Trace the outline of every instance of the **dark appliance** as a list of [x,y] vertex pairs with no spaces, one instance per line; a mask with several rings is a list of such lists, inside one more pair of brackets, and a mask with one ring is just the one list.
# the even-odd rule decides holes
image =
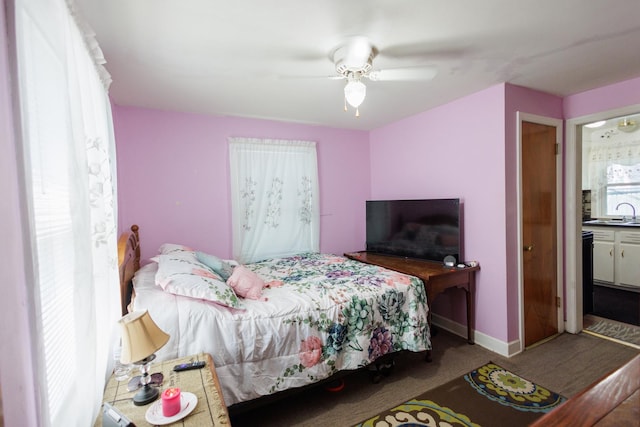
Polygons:
[[366,251],[371,252],[442,262],[446,256],[453,256],[457,262],[463,262],[463,230],[462,205],[459,199],[450,199],[388,200],[366,201]]
[[594,242],[593,232],[589,231],[582,231],[582,265],[583,287],[583,314],[593,313],[594,309],[594,299],[593,276],[593,240]]
[[583,190],[582,193],[582,215],[583,221],[587,221],[591,219],[592,219],[591,202],[591,190]]

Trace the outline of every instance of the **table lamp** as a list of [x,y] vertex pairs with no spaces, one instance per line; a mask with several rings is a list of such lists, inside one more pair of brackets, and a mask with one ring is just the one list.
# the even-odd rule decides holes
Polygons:
[[145,405],[154,401],[159,395],[159,390],[149,384],[150,380],[149,372],[151,363],[155,358],[155,352],[164,346],[168,341],[170,336],[160,329],[152,319],[147,310],[127,314],[119,320],[122,336],[122,341],[121,362],[127,364],[131,363],[140,365],[142,389],[133,397],[133,403],[138,406]]

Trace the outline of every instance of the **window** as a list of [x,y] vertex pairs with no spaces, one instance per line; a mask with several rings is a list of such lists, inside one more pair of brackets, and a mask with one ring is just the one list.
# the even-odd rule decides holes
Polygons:
[[606,213],[610,216],[617,216],[624,215],[629,218],[634,212],[632,208],[627,205],[619,205],[622,203],[628,203],[632,205],[636,211],[637,216],[640,212],[640,163],[629,166],[614,164],[610,165],[607,169],[606,202]]
[[605,126],[583,133],[583,189],[591,190],[591,217],[596,218],[611,216],[619,217],[624,215],[628,217],[632,216],[633,209],[627,205],[618,206],[622,203],[629,203],[634,206],[636,213],[640,213],[640,131],[636,130],[629,132],[621,131],[618,125],[619,119],[612,119],[607,121]]
[[319,198],[316,150],[315,141],[262,140],[243,138],[230,138],[230,157],[232,216],[233,248],[234,258],[244,263],[279,256],[287,256],[299,253],[319,251]]
[[[94,41],[83,38],[69,4],[63,0],[15,0],[16,46],[25,188],[29,215],[30,250],[32,257],[34,346],[36,355],[36,374],[40,421],[44,426],[92,425],[99,410],[108,369],[111,339],[119,314],[114,147],[109,101],[106,92],[108,74],[97,64],[85,45]],[[99,50],[93,43],[92,52],[99,55]]]

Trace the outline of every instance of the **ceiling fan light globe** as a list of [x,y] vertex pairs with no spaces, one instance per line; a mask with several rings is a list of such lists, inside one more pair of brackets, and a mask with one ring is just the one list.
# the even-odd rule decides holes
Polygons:
[[366,86],[362,82],[358,81],[349,81],[345,86],[344,90],[345,98],[350,105],[354,108],[358,108],[364,100],[366,96]]

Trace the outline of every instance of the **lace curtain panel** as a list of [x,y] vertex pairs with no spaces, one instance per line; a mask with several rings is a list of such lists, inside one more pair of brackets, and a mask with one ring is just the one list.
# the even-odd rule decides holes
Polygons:
[[614,212],[607,212],[607,184],[640,183],[640,135],[619,133],[610,130],[598,136],[590,143],[586,159],[587,163],[588,179],[586,186],[591,189],[592,216],[596,217],[605,216]]
[[106,90],[110,79],[100,65],[101,55],[96,44],[89,50],[91,34],[83,34],[68,2],[61,0],[15,0],[16,46],[18,66],[18,95],[20,102],[26,197],[29,215],[30,252],[33,259],[34,354],[36,359],[35,375],[38,385],[39,418],[44,426],[65,425],[92,425],[99,412],[106,378],[110,373],[112,343],[120,310],[118,289],[115,160],[115,145],[109,99]]
[[309,141],[275,140],[244,138],[229,138],[231,186],[233,249],[234,258],[242,263],[253,262],[268,258],[293,255],[298,253],[319,251],[319,193],[316,146],[315,142]]

